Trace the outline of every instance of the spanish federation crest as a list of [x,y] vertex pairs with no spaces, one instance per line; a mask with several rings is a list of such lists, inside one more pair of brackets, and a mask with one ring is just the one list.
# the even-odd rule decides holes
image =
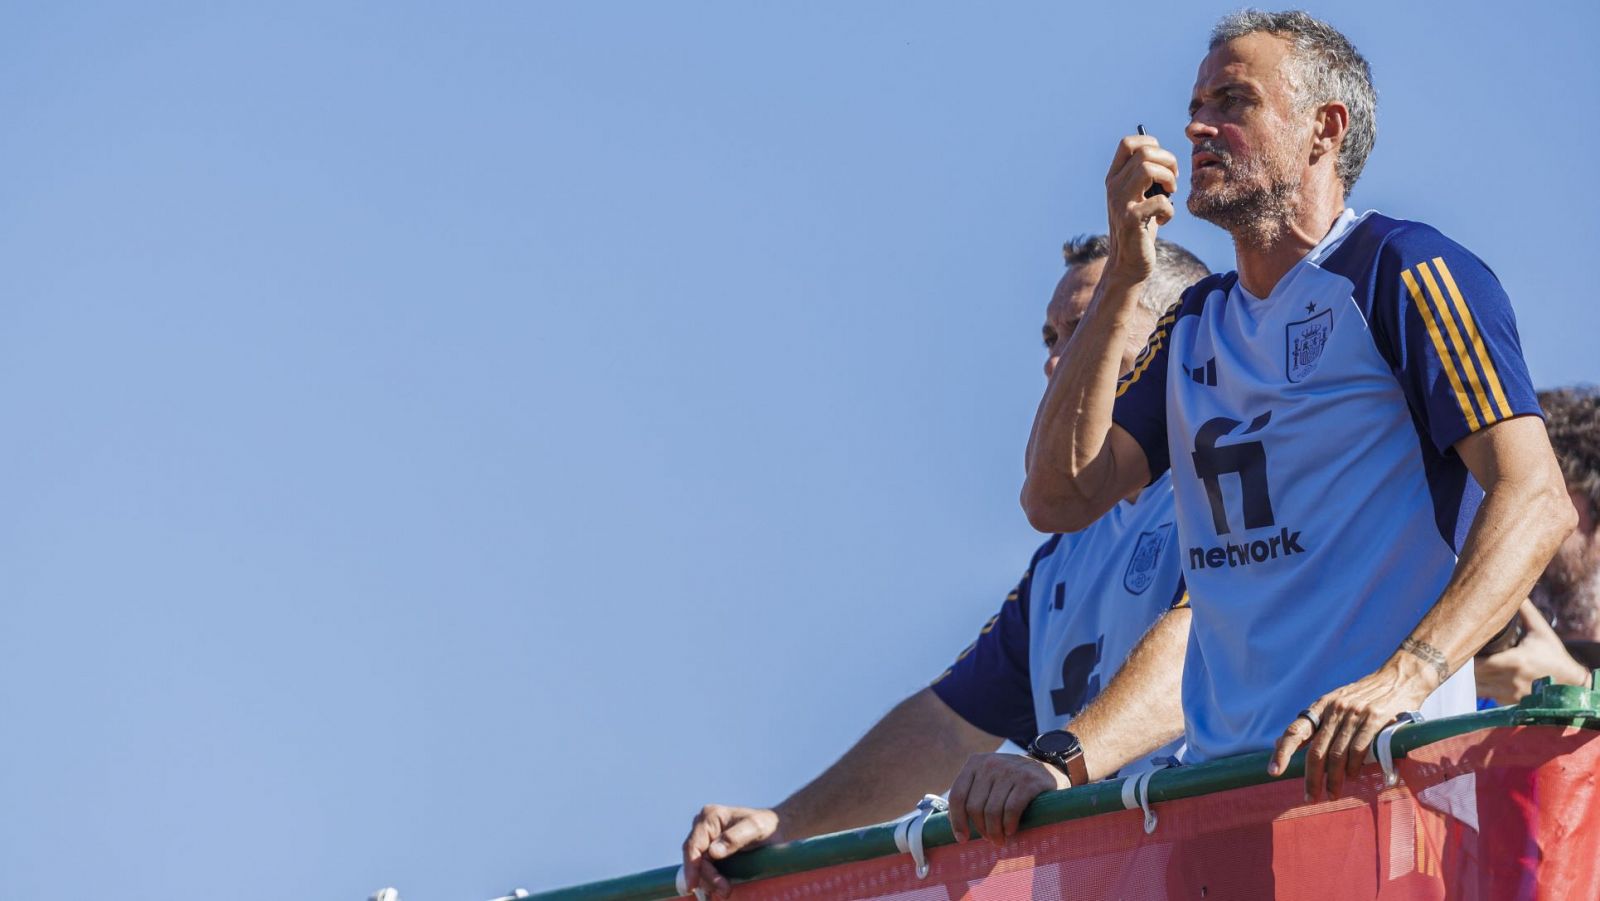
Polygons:
[[1328,342],[1333,325],[1333,310],[1327,309],[1307,319],[1289,323],[1286,327],[1286,374],[1290,382],[1297,383],[1308,377],[1316,368]]
[[1169,527],[1164,526],[1154,531],[1141,532],[1126,571],[1124,579],[1124,586],[1131,594],[1140,594],[1147,590],[1154,581],[1158,562],[1172,531]]

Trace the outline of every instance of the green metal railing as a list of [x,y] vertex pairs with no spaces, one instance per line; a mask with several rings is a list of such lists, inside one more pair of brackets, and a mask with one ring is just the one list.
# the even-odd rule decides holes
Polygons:
[[[1547,678],[1536,683],[1532,693],[1515,706],[1494,708],[1472,714],[1404,725],[1393,732],[1392,749],[1397,760],[1413,749],[1477,730],[1532,725],[1572,727],[1600,730],[1600,677],[1598,673],[1588,688],[1551,684]],[[886,823],[802,840],[739,854],[717,864],[719,870],[733,882],[773,877],[900,853],[894,843],[894,823]],[[1149,801],[1168,801],[1272,782],[1265,769],[1271,752],[1258,752],[1200,764],[1157,771],[1149,781]],[[652,901],[676,897],[677,864],[626,876],[535,894],[528,901]],[[1020,824],[1026,828],[1123,810],[1121,779],[1041,794],[1025,812]],[[923,833],[923,847],[931,848],[955,842],[947,814],[937,813],[928,818]],[[1282,779],[1303,777],[1303,750],[1295,755]]]

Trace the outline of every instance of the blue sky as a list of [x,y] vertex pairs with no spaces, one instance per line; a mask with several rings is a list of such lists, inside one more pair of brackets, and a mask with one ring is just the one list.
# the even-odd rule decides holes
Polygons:
[[[771,803],[816,773],[888,707],[941,671],[1011,587],[1038,541],[1017,507],[1023,443],[1042,382],[1038,328],[1066,236],[1103,227],[1102,174],[1116,139],[1139,123],[1174,147],[1207,29],[1227,5],[925,4],[6,4],[0,22],[0,257],[6,286],[0,337],[2,497],[0,643],[0,898],[357,898],[392,884],[409,900],[483,898],[668,864],[694,809],[704,802]],[[1589,199],[1600,95],[1593,4],[1321,4],[1372,60],[1380,92],[1380,137],[1352,205],[1429,221],[1485,257],[1512,293],[1535,382],[1594,381],[1596,219]],[[1184,215],[1165,231],[1219,269],[1232,268],[1224,235]]]

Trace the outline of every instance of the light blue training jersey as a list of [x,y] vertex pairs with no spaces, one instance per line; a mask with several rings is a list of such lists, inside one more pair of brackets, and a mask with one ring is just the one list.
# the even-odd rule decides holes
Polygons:
[[[1187,604],[1180,568],[1170,482],[1164,475],[1143,490],[1134,502],[1124,500],[1087,529],[1078,533],[1052,536],[1036,553],[1020,583],[981,630],[979,636],[932,685],[933,691],[964,719],[983,730],[1024,747],[1040,732],[1063,728],[1107,685],[1139,640],[1166,610]],[[1180,740],[1122,768],[1124,777],[1152,768],[1156,760],[1178,754]]]
[[[1154,475],[1171,470],[1180,550],[1194,615],[1183,683],[1189,761],[1270,748],[1299,711],[1326,693],[1374,672],[1405,640],[1442,593],[1482,494],[1452,446],[1470,433],[1513,416],[1540,412],[1520,347],[1510,303],[1492,272],[1472,254],[1427,225],[1345,210],[1323,241],[1280,280],[1266,300],[1249,296],[1234,273],[1214,275],[1191,287],[1161,321],[1132,372],[1120,382],[1113,420],[1140,442]],[[1470,662],[1433,694],[1423,713],[1446,716],[1475,709]]]

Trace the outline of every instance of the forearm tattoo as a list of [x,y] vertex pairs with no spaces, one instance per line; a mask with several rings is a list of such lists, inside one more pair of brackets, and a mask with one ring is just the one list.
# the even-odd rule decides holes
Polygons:
[[1413,638],[1407,638],[1402,642],[1401,649],[1412,654],[1433,666],[1441,684],[1448,678],[1449,674],[1448,660],[1444,654],[1427,643]]

